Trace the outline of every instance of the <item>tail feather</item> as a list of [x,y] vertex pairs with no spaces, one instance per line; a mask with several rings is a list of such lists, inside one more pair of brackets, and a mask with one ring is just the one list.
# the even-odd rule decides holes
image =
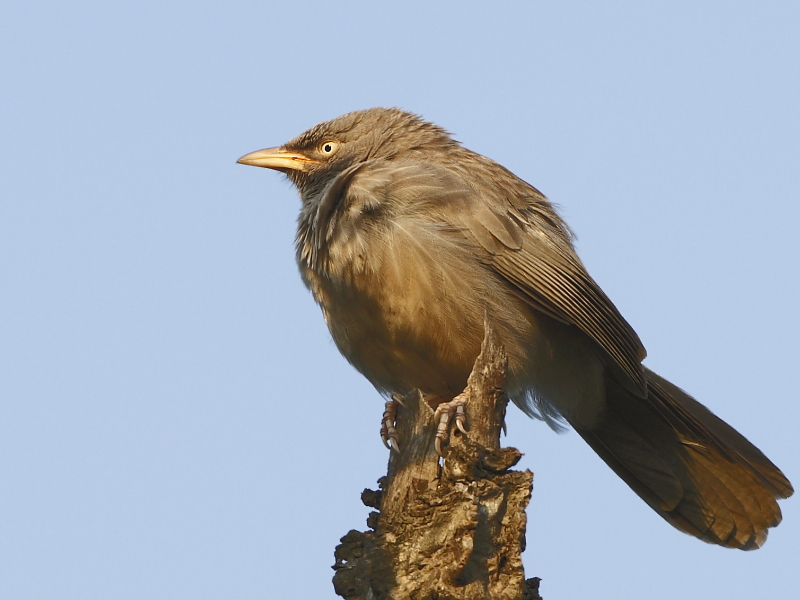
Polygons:
[[645,369],[648,382],[648,390],[659,399],[660,404],[669,407],[664,413],[669,414],[671,406],[679,412],[678,423],[684,423],[701,438],[705,436],[708,444],[715,444],[721,452],[750,465],[753,472],[763,479],[764,484],[772,491],[774,496],[780,498],[787,498],[793,494],[792,485],[781,471],[757,448],[736,430],[678,387],[648,369]]
[[777,525],[782,517],[776,499],[789,497],[793,491],[791,484],[779,469],[742,435],[676,386],[646,369],[648,396],[644,400],[612,381],[607,386],[607,407],[599,422],[591,428],[575,428],[578,432],[611,468],[660,515],[678,529],[710,543],[748,550],[758,548],[765,542],[768,529]]

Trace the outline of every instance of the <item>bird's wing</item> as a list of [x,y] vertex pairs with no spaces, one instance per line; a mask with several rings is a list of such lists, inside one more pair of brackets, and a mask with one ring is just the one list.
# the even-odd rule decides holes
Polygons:
[[413,213],[438,221],[433,225],[454,229],[475,242],[486,251],[484,258],[499,274],[516,287],[530,305],[556,319],[577,326],[602,348],[630,381],[624,386],[644,397],[646,393],[646,380],[641,362],[647,354],[638,336],[586,270],[572,247],[568,232],[548,201],[536,190],[501,167],[481,157],[486,172],[470,168],[446,167],[418,160],[406,162],[388,161],[360,169],[349,184],[348,196],[392,198],[390,211],[408,214]]
[[[493,255],[493,264],[499,273],[521,290],[537,304],[544,305],[548,312],[554,312],[589,335],[614,361],[631,380],[643,398],[646,394],[646,381],[641,363],[647,353],[638,336],[598,285],[590,276],[569,243],[563,231],[556,232],[550,231],[529,214],[528,222],[520,225],[523,235],[523,242],[520,248],[506,248]],[[480,226],[488,229],[490,223],[481,219]],[[498,202],[491,202],[498,212],[502,210]],[[512,217],[506,215],[507,220],[514,221]],[[553,234],[562,237],[554,239]],[[477,226],[472,224],[470,230]]]

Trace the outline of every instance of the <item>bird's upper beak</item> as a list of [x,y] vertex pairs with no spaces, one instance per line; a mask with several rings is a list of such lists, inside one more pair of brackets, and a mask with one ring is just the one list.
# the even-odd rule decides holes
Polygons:
[[287,170],[306,171],[310,165],[321,163],[302,154],[288,151],[281,147],[277,147],[256,151],[242,156],[237,162],[243,164],[281,170]]

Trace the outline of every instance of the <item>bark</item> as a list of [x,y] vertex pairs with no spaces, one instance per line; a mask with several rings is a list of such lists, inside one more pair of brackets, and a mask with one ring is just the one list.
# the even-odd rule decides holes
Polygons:
[[526,507],[530,498],[533,473],[510,470],[522,456],[516,449],[499,447],[508,398],[503,389],[507,365],[505,350],[497,344],[489,327],[467,387],[468,436],[454,429],[441,462],[434,449],[435,428],[432,409],[417,391],[407,395],[397,414],[401,452],[391,452],[387,475],[379,480],[379,491],[365,490],[361,501],[380,511],[369,514],[367,532],[349,531],[336,549],[333,581],[336,594],[348,600],[503,600],[538,599],[538,579],[525,580],[521,554],[525,547]]

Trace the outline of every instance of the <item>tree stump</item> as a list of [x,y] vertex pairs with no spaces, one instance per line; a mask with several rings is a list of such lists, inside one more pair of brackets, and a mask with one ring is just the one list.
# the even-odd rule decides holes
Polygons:
[[333,581],[336,594],[348,600],[533,600],[538,598],[538,579],[525,580],[521,556],[525,546],[526,515],[524,511],[530,499],[533,473],[510,470],[522,456],[516,449],[499,447],[508,399],[503,387],[507,368],[507,356],[487,324],[486,337],[467,384],[467,436],[454,429],[441,461],[434,450],[435,429],[433,411],[418,391],[406,396],[396,418],[401,452],[391,452],[387,475],[379,480],[379,491],[364,490],[362,502],[381,511],[370,513],[367,532],[349,531],[336,549]]

